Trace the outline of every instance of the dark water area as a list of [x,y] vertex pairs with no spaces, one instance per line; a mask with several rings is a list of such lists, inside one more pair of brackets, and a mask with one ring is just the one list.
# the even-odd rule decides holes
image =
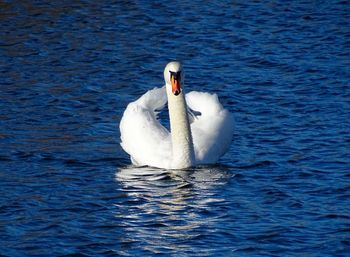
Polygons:
[[[0,256],[308,256],[349,256],[350,247],[350,1],[169,1],[157,2],[141,0],[137,1],[0,1]],[[119,122],[126,105],[150,89],[163,85],[163,68],[172,59],[182,60],[185,68],[187,91],[193,90],[217,93],[224,106],[232,112],[235,120],[234,138],[230,150],[217,165],[175,171],[131,167],[128,155],[119,146]]]

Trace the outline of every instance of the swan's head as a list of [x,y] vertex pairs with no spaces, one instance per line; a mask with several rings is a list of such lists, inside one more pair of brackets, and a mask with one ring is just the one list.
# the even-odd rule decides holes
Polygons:
[[184,76],[181,63],[176,61],[171,61],[173,62],[168,63],[165,68],[164,71],[164,77],[166,84],[167,87],[171,88],[172,93],[176,96],[180,94],[182,92],[183,80]]

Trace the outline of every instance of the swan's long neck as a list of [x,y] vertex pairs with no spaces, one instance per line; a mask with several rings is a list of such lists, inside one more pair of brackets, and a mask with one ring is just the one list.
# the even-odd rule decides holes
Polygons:
[[194,165],[194,150],[191,132],[188,116],[185,98],[183,92],[176,96],[168,88],[167,86],[168,105],[170,121],[170,125],[172,140],[172,167],[177,169],[186,168]]

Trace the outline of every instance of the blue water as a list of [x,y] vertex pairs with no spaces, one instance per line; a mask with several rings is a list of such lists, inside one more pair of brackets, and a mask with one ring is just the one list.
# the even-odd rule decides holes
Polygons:
[[[0,256],[312,256],[350,256],[350,1],[207,1],[140,1],[0,1]],[[126,105],[153,87],[163,85],[162,73],[165,64],[172,59],[182,60],[186,71],[186,91],[195,90],[217,93],[223,105],[233,113],[235,121],[234,137],[230,150],[217,165],[174,172],[147,168],[132,168],[128,157],[119,146],[119,122]]]

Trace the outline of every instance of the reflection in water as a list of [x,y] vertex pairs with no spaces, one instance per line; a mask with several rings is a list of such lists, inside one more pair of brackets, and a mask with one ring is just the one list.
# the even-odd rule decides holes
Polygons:
[[[117,218],[122,220],[126,233],[125,241],[129,243],[132,242],[146,244],[149,251],[156,253],[165,248],[169,250],[177,250],[181,248],[190,250],[194,240],[210,235],[212,229],[217,228],[217,223],[221,218],[225,214],[218,211],[220,206],[224,204],[224,199],[220,198],[216,193],[220,186],[225,185],[229,179],[234,176],[220,167],[205,167],[188,170],[169,171],[160,169],[155,169],[147,167],[138,168],[134,167],[127,167],[119,170],[116,174],[116,180],[122,184],[123,191],[127,193],[128,200],[126,204],[118,206]],[[172,245],[173,239],[192,240],[191,244],[184,242],[180,245]]]

